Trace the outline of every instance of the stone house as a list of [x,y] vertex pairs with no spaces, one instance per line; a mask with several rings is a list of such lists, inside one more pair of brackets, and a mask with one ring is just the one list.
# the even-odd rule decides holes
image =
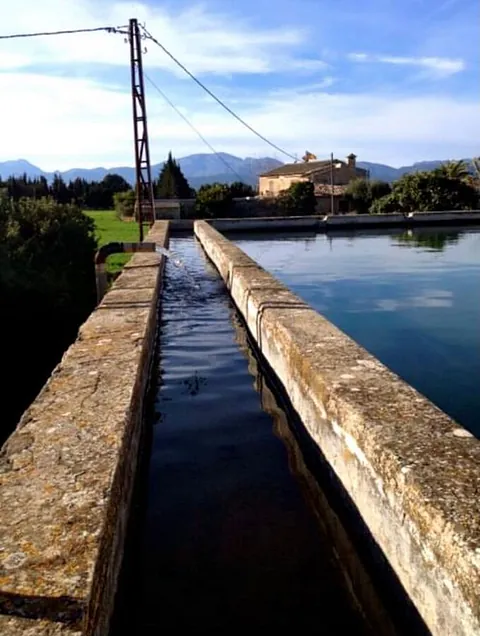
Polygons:
[[[274,197],[294,183],[308,181],[313,182],[317,190],[320,185],[331,185],[332,175],[332,161],[328,160],[313,160],[283,165],[259,176],[259,195],[263,197]],[[356,156],[352,152],[345,161],[333,159],[333,175],[334,195],[339,196],[334,186],[345,186],[352,180],[358,178],[366,179],[368,175],[367,171],[356,166]]]
[[346,185],[336,185],[332,186],[328,184],[316,184],[314,189],[316,200],[316,214],[343,214],[349,212],[349,203],[345,196]]

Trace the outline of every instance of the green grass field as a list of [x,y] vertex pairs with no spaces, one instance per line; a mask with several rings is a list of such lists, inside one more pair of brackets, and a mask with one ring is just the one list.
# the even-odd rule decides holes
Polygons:
[[[96,233],[99,247],[109,242],[120,241],[133,242],[139,240],[139,228],[137,222],[119,220],[114,211],[106,210],[92,210],[84,212],[95,221]],[[113,277],[119,273],[125,264],[131,258],[131,254],[119,254],[108,257],[107,262],[107,271]],[[148,230],[148,225],[145,225],[145,235]]]

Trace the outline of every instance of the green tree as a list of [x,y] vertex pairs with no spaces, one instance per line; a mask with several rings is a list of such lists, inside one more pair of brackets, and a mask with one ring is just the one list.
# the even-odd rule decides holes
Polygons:
[[240,181],[236,181],[238,182],[233,182],[230,186],[230,190],[233,198],[237,198],[254,197],[256,193],[253,187]]
[[163,198],[170,199],[174,198],[185,199],[191,198],[192,191],[180,167],[170,152],[166,161],[161,170],[157,183],[155,184],[156,194],[158,198]]
[[52,196],[57,203],[66,204],[71,201],[70,197],[70,193],[65,182],[62,177],[62,176],[57,173],[55,173],[53,181],[51,187],[51,192]]
[[115,193],[113,197],[114,201],[114,206],[116,213],[119,218],[130,218],[134,216],[135,200],[135,193],[133,190],[129,190],[125,192],[119,192]]
[[348,201],[351,209],[360,214],[364,214],[368,213],[371,206],[374,201],[384,196],[388,195],[391,191],[391,187],[389,183],[379,180],[367,181],[363,179],[353,179],[347,186],[345,193],[345,197]]
[[196,203],[196,212],[198,217],[215,218],[223,218],[227,217],[231,214],[233,205],[233,199],[231,191],[228,185],[220,183],[202,185],[197,192]]
[[347,186],[345,190],[345,197],[349,203],[350,208],[354,211],[360,214],[367,213],[371,204],[371,194],[368,182],[364,179],[353,179]]
[[284,211],[288,215],[314,215],[316,207],[316,200],[314,192],[314,184],[310,182],[299,182],[293,184],[287,189],[281,192],[277,198],[277,203]]
[[369,210],[370,214],[391,214],[400,212],[398,200],[395,194],[392,191],[391,193],[374,201],[371,206]]
[[9,369],[3,383],[4,394],[10,398],[2,403],[3,413],[0,437],[5,437],[16,423],[20,415],[44,383],[66,348],[74,339],[79,326],[93,309],[95,302],[95,284],[93,260],[96,247],[94,223],[76,206],[59,204],[47,199],[22,199],[16,202],[2,195],[0,199],[0,296],[2,304],[0,315],[0,349],[4,366]]
[[369,186],[371,197],[372,202],[378,199],[391,193],[392,187],[388,182],[380,180],[373,180],[369,182]]
[[466,162],[462,160],[457,160],[455,161],[450,161],[443,164],[438,168],[434,171],[440,176],[446,177],[452,179],[457,179],[464,180],[471,176]]
[[85,184],[85,193],[84,198],[85,206],[91,209],[112,209],[114,206],[114,193],[127,191],[131,189],[127,181],[121,176],[117,174],[107,174],[101,182],[91,182]]
[[385,213],[396,212],[405,213],[417,211],[429,211],[452,210],[475,209],[479,203],[479,196],[477,191],[470,183],[458,178],[451,178],[444,175],[437,170],[407,174],[394,183],[390,194],[374,202],[371,209],[371,213]]
[[105,175],[101,183],[106,190],[114,193],[125,192],[131,189],[130,184],[126,181],[124,177],[115,173]]
[[446,246],[458,243],[460,235],[458,232],[448,232],[422,231],[418,230],[414,232],[410,231],[395,237],[395,240],[401,244],[408,247],[423,248],[439,252],[444,251]]

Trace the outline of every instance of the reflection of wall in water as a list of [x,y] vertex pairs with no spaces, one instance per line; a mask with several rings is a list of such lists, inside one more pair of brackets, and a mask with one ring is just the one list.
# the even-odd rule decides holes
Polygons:
[[237,313],[233,310],[232,315],[236,341],[248,360],[248,369],[254,380],[254,387],[260,395],[262,409],[273,418],[273,433],[284,443],[287,453],[290,472],[299,484],[307,504],[314,514],[320,527],[320,531],[324,536],[332,549],[332,558],[336,561],[345,583],[346,587],[355,600],[360,610],[369,623],[373,633],[379,636],[393,636],[399,634],[378,596],[373,584],[348,536],[342,523],[331,507],[326,496],[315,477],[306,465],[302,451],[295,436],[292,431],[285,412],[279,405],[260,368],[250,345],[246,329]]

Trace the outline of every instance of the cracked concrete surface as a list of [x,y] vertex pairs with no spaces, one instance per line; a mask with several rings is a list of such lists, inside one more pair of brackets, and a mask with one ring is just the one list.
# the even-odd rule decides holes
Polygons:
[[[77,340],[67,351],[39,395],[23,416],[17,428],[4,445],[0,457],[0,631],[5,636],[21,633],[36,635],[77,634],[104,634],[108,624],[122,553],[125,528],[136,463],[141,426],[143,400],[156,333],[158,296],[163,273],[163,257],[156,254],[136,254],[100,304],[80,329]],[[168,222],[157,222],[145,240],[168,246]]]

